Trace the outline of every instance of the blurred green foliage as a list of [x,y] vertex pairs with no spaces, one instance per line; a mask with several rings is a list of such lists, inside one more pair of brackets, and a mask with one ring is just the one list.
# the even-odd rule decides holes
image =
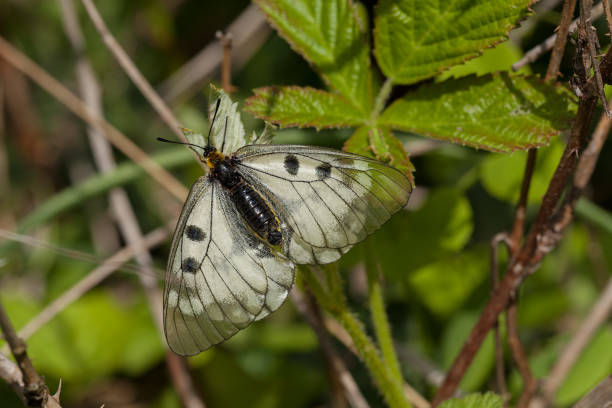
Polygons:
[[[391,327],[397,345],[414,350],[443,370],[449,367],[489,296],[488,241],[494,233],[510,229],[527,153],[497,154],[446,144],[412,158],[417,186],[411,210],[397,215],[369,240],[380,258]],[[7,122],[1,134],[0,215],[4,228],[20,229],[61,247],[92,253],[102,260],[123,245],[109,214],[106,194],[111,187],[124,185],[135,208],[143,231],[149,231],[179,212],[179,205],[118,152],[119,168],[107,176],[97,176],[83,125],[41,89],[29,84],[25,102],[15,98],[5,101]],[[180,404],[165,367],[164,347],[136,277],[119,272],[74,303],[28,340],[29,352],[37,369],[53,389],[63,379],[62,403],[66,407],[99,406],[104,403],[177,408]],[[579,217],[557,249],[547,256],[538,272],[526,280],[519,293],[519,330],[535,376],[544,378],[610,278],[612,235],[609,177],[612,149],[605,147],[588,195],[594,201],[580,204]],[[329,406],[332,387],[314,333],[290,304],[224,344],[189,360],[199,390],[209,407],[284,407]],[[245,0],[228,0],[221,4],[186,0],[139,2],[100,1],[96,3],[111,31],[152,84],[159,84],[214,38],[214,32],[225,27],[250,3]],[[201,167],[187,155],[154,141],[171,134],[107,51],[79,3],[75,2],[86,40],[86,52],[102,85],[104,111],[108,120],[151,155],[169,160],[163,164],[188,186],[201,174]],[[18,329],[93,268],[90,264],[61,256],[45,248],[12,247],[0,257],[0,296]],[[6,38],[71,89],[76,89],[75,57],[63,30],[59,2],[5,1],[0,3],[0,25]],[[234,73],[235,99],[244,101],[254,88],[271,85],[299,85],[324,89],[325,83],[275,31],[251,59]],[[612,371],[611,328],[608,321],[590,342],[556,396],[558,406],[569,406]],[[512,42],[486,50],[483,56],[444,71],[435,81],[508,69],[525,49],[546,39],[558,21],[558,10],[553,10],[534,28]],[[357,266],[363,262],[363,247],[359,244],[340,261],[350,307],[373,334]],[[563,135],[540,149],[529,201],[528,220],[532,218],[563,150]],[[275,141],[340,147],[353,133],[349,130],[287,129],[278,131]],[[493,341],[489,336],[460,386],[465,391],[488,391],[493,374]],[[206,85],[200,94],[188,101],[173,107],[183,125],[198,130],[206,129]],[[372,407],[385,405],[362,363],[335,343]],[[343,75],[324,65],[321,71],[338,89],[357,94],[359,107],[370,106],[367,85],[380,86],[370,72],[359,79],[360,89],[346,85]],[[402,372],[423,395],[430,398],[434,390],[410,361],[401,360]],[[492,395],[445,403],[444,407],[499,407],[499,399]],[[509,384],[514,399],[520,394],[521,381],[506,350]],[[3,407],[22,406],[10,389],[0,382],[0,399]],[[408,152],[425,139],[398,132],[394,135]],[[167,245],[152,251],[157,270],[165,268]],[[358,11],[374,16],[373,0]],[[532,64],[533,72],[543,74],[546,62]],[[262,127],[262,122],[243,115],[251,127]],[[566,60],[561,70],[568,74],[571,60]],[[353,56],[358,60],[365,57],[361,48]],[[503,250],[500,271],[507,260]]]

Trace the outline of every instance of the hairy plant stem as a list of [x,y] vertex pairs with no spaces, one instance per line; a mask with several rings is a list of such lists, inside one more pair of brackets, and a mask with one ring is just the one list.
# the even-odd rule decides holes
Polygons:
[[377,340],[382,354],[383,359],[392,375],[400,386],[403,384],[403,379],[400,366],[394,346],[390,327],[385,308],[382,286],[380,280],[380,265],[372,248],[370,243],[366,243],[366,269],[368,285],[369,305],[371,315]]
[[375,126],[378,118],[383,110],[392,90],[393,82],[391,78],[387,78],[380,89],[379,93],[376,97],[370,118],[370,122],[371,126]]
[[366,333],[363,324],[352,314],[347,305],[343,294],[341,277],[337,268],[332,265],[325,270],[326,281],[324,286],[312,268],[301,268],[301,275],[322,308],[335,317],[349,334],[352,339],[359,356],[365,364],[371,376],[389,407],[396,408],[402,408],[411,407],[403,392],[402,385],[391,373],[376,346]]

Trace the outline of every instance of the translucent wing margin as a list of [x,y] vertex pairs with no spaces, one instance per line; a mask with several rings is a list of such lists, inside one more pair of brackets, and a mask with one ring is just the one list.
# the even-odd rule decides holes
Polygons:
[[164,328],[168,345],[176,354],[193,355],[227,339],[252,322],[277,309],[284,301],[294,280],[294,268],[292,263],[263,243],[245,226],[234,205],[220,186],[206,177],[201,177],[192,187],[176,229],[166,274],[164,296]]
[[353,245],[361,241],[378,228],[406,204],[412,190],[412,184],[406,176],[396,169],[374,159],[330,149],[293,145],[249,145],[238,150],[234,156],[244,177],[264,193],[283,219],[288,237],[283,244],[283,252],[296,263],[311,264],[322,264],[335,261]]

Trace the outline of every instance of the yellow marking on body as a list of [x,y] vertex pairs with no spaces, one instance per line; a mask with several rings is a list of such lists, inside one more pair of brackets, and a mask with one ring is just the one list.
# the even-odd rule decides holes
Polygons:
[[221,152],[217,151],[213,151],[206,156],[206,163],[209,168],[212,169],[214,168],[216,164],[225,160],[225,157]]

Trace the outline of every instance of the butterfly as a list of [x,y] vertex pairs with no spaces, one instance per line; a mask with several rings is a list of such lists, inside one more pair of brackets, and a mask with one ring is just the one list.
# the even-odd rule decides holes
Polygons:
[[[228,339],[245,327],[275,311],[283,304],[294,282],[296,264],[326,264],[336,261],[353,246],[375,231],[396,212],[405,206],[412,191],[412,182],[402,172],[377,160],[332,149],[298,145],[248,144],[236,107],[225,93],[221,92],[213,111],[208,137],[205,143],[202,135],[186,132],[190,148],[196,152],[209,171],[193,184],[175,229],[165,279],[163,317],[166,340],[171,350],[180,355],[194,355]],[[260,142],[266,138],[253,136],[253,140]],[[217,120],[219,114],[226,116],[224,121]]]

